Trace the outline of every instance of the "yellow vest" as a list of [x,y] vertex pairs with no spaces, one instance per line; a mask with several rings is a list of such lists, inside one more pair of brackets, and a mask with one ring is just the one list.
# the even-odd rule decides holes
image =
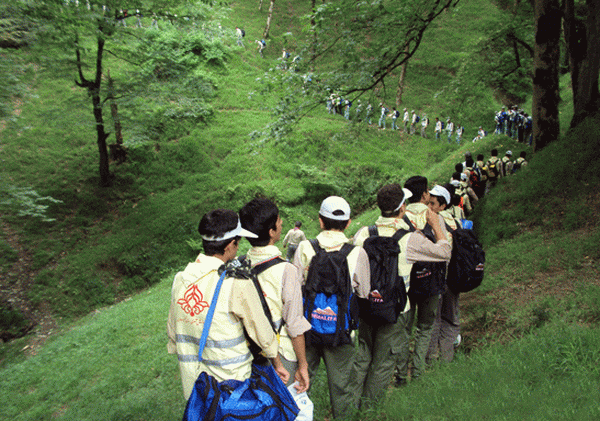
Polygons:
[[204,324],[219,277],[216,268],[208,270],[205,264],[190,263],[183,272],[177,274],[173,283],[171,308],[177,321],[175,341],[186,400],[189,396],[194,383],[201,372],[206,372],[220,381],[231,379],[242,381],[250,377],[252,357],[244,333],[242,321],[229,311],[229,300],[236,282],[241,282],[227,277],[222,285],[210,329],[207,342],[202,355],[202,362],[198,362],[198,347]]

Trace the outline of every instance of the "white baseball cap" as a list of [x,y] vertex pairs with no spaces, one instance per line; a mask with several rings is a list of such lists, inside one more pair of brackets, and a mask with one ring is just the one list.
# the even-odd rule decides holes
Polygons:
[[451,200],[449,191],[445,188],[439,185],[435,185],[430,191],[430,195],[431,195],[439,197],[443,197],[446,201],[447,205],[448,203],[449,205]]
[[[335,220],[349,220],[351,211],[350,207],[347,201],[341,197],[337,196],[331,196],[322,201],[320,209],[319,214],[327,218]],[[341,210],[342,214],[337,215],[333,213]]]
[[238,216],[238,222],[236,228],[223,234],[222,236],[218,237],[202,236],[203,239],[207,241],[219,241],[231,239],[237,237],[237,236],[249,238],[257,238],[259,236],[243,228],[242,227]]

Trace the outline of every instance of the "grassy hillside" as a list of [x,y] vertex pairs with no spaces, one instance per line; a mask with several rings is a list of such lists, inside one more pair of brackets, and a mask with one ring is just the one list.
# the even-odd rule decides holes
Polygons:
[[[201,214],[218,206],[237,209],[256,194],[272,198],[279,204],[286,231],[296,219],[303,220],[309,237],[317,234],[316,212],[323,197],[333,193],[347,197],[356,215],[348,234],[375,220],[374,194],[382,184],[422,173],[433,182],[445,182],[466,150],[487,155],[492,148],[532,151],[501,136],[459,146],[354,125],[328,114],[324,107],[314,110],[283,143],[254,141],[249,134],[269,124],[274,97],[257,94],[264,88],[265,74],[275,67],[283,46],[295,48],[300,36],[298,14],[306,12],[295,1],[277,3],[265,60],[259,58],[252,43],[264,29],[267,6],[258,12],[255,1],[237,1],[211,21],[224,27],[225,66],[200,65],[213,81],[217,95],[209,101],[214,113],[201,124],[164,118],[164,107],[135,97],[122,100],[128,161],[112,167],[116,184],[108,190],[97,187],[97,153],[88,97],[72,84],[73,71],[56,72],[35,61],[29,50],[10,51],[11,59],[23,65],[20,79],[29,91],[14,106],[14,117],[0,126],[0,190],[14,205],[1,207],[0,268],[2,288],[21,288],[29,305],[39,313],[54,316],[53,334],[43,347],[38,346],[48,330],[0,345],[0,419],[28,420],[33,419],[165,420],[179,417],[183,410],[177,362],[166,353],[165,325],[172,275],[197,254],[200,242],[195,230]],[[521,174],[504,181],[478,207],[474,220],[488,256],[485,285],[462,298],[463,345],[454,364],[434,368],[420,381],[392,394],[388,405],[368,419],[598,419],[599,372],[597,368],[600,309],[598,200],[598,122],[592,119],[533,157]],[[470,139],[476,126],[492,127],[492,112],[499,107],[492,92],[479,85],[466,70],[482,31],[500,18],[492,4],[483,0],[465,0],[428,32],[418,53],[408,67],[405,105],[433,116],[460,118]],[[25,187],[63,202],[49,204],[46,213],[54,222],[18,215],[18,210],[32,211]],[[316,420],[329,416],[323,377],[315,379]],[[133,69],[108,57],[108,65],[122,84]],[[563,81],[561,123],[565,128],[570,114],[568,83]],[[246,29],[245,48],[235,48],[234,26]],[[27,262],[23,276],[15,276],[17,262]],[[385,99],[392,103],[395,91],[387,90]]]

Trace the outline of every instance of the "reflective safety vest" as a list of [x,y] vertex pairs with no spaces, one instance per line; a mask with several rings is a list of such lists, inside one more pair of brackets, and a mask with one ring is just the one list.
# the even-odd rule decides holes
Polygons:
[[242,381],[250,377],[252,357],[244,333],[242,321],[229,311],[229,304],[235,280],[227,277],[222,285],[210,329],[207,342],[202,355],[202,362],[198,363],[198,347],[205,320],[219,276],[216,269],[206,272],[206,266],[196,263],[190,263],[183,272],[177,274],[173,285],[172,298],[178,305],[174,306],[177,320],[177,328],[175,340],[185,396],[189,397],[194,383],[200,373],[204,371],[213,376],[219,381],[233,379]]

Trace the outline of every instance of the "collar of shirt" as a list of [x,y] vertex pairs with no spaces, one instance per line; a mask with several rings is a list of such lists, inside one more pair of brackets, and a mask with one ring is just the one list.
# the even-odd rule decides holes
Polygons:
[[259,264],[277,257],[281,257],[281,252],[277,246],[273,245],[267,245],[269,246],[257,247],[253,247],[248,251],[247,256],[250,260],[252,266],[255,266]]
[[344,243],[348,243],[350,242],[343,232],[337,231],[322,231],[316,238],[321,246],[326,250],[340,248]]
[[423,213],[427,211],[428,207],[426,204],[419,202],[417,203],[411,203],[407,205],[407,212],[410,213],[415,214],[415,215]]
[[401,218],[393,218],[380,216],[375,223],[376,226],[381,227],[387,227],[395,229],[393,230],[404,229],[409,230],[409,228],[405,221]]

